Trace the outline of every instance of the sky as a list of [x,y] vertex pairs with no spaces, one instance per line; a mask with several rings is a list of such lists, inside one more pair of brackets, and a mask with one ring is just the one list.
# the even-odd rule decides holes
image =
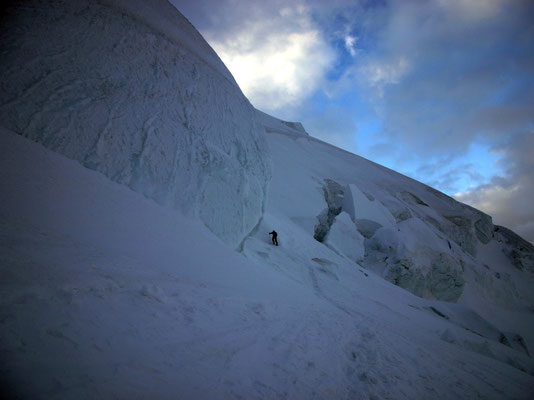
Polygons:
[[490,214],[495,224],[509,227],[529,241],[534,243],[534,1],[510,0],[283,0],[170,0],[199,31],[226,64],[245,94],[256,108],[282,119],[301,122],[311,135],[407,175]]

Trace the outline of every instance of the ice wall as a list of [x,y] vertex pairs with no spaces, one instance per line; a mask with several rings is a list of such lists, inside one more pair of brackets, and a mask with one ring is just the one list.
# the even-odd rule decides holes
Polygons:
[[396,223],[395,219],[387,209],[379,201],[371,200],[361,192],[357,186],[353,184],[349,184],[345,188],[344,192],[343,209],[348,212],[354,222],[356,219],[364,219],[373,221],[383,226],[392,226]]
[[72,0],[45,3],[37,1],[13,2],[8,8],[1,27],[2,76],[0,98],[0,119],[3,126],[73,159],[159,202],[200,218],[215,234],[234,246],[255,226],[261,216],[270,172],[270,158],[262,126],[257,122],[254,110],[216,54],[186,19],[166,1],[102,1]]

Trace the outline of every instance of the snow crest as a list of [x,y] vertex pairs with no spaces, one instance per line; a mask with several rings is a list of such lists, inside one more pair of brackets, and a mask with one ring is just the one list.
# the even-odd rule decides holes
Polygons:
[[270,158],[263,127],[257,122],[256,113],[216,54],[182,15],[166,2],[160,1],[150,7],[144,2],[107,1],[103,4],[84,0],[52,2],[43,7],[41,2],[33,1],[12,5],[7,11],[10,16],[2,27],[3,76],[0,97],[0,116],[3,126],[104,174],[111,179],[163,204],[200,218],[212,231],[228,243],[235,245],[256,225],[262,214],[271,169]]

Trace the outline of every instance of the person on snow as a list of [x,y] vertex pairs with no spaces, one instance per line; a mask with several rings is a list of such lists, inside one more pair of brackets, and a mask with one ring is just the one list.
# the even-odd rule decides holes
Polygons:
[[274,230],[268,234],[272,235],[272,243],[277,246],[278,246],[278,242],[277,237],[278,235],[276,231]]

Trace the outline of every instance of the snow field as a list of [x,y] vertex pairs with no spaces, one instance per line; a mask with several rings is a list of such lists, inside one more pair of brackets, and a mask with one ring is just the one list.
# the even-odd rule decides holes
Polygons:
[[[517,366],[499,360],[491,343],[478,352],[466,351],[464,342],[481,343],[490,342],[429,310],[430,304],[453,315],[438,304],[420,299],[357,266],[312,238],[304,239],[305,230],[293,221],[267,213],[256,231],[244,244],[245,257],[231,250],[202,225],[154,202],[22,137],[3,130],[0,143],[8,156],[0,164],[2,191],[8,195],[1,198],[1,275],[6,283],[0,285],[0,351],[5,362],[1,370],[6,392],[24,397],[79,398],[101,397],[164,398],[227,398],[244,397],[253,399],[276,398],[425,398],[438,392],[442,398],[474,397],[501,398],[503,389],[512,398],[524,398],[532,386],[532,377],[516,368],[532,368],[513,353],[509,353]],[[281,247],[271,246],[267,233],[272,226],[279,228]],[[447,329],[456,345],[440,338]]]

